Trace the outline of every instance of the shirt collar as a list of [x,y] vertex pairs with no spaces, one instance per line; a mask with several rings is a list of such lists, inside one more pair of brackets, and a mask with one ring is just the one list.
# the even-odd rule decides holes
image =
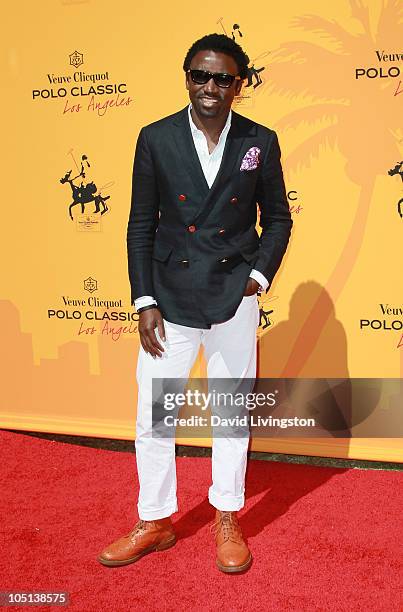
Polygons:
[[[231,125],[232,115],[232,111],[231,108],[228,114],[226,122],[222,131],[220,135],[219,140],[226,135],[229,130]],[[191,102],[188,106],[188,113],[189,121],[192,132],[196,133],[201,131],[195,124],[192,119],[191,112],[192,105]]]

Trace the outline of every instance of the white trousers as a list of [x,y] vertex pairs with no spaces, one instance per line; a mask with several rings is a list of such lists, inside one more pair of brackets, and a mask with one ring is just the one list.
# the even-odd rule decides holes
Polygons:
[[[244,296],[234,316],[223,323],[213,324],[210,329],[193,328],[172,323],[164,319],[166,342],[161,342],[156,328],[157,337],[165,349],[163,356],[154,358],[140,346],[137,367],[138,399],[135,448],[139,483],[138,514],[140,519],[153,520],[167,517],[178,510],[176,488],[175,438],[164,438],[152,437],[152,378],[188,378],[202,342],[204,348],[208,378],[256,378],[256,332],[259,322],[259,309],[256,295]],[[212,437],[212,483],[208,491],[209,502],[219,510],[236,511],[244,507],[245,475],[249,437],[234,438]]]

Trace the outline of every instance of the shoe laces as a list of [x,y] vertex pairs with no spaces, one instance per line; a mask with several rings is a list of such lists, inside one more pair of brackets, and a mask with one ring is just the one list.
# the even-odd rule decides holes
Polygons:
[[216,537],[220,531],[225,541],[230,539],[235,542],[239,542],[242,537],[241,529],[236,516],[233,512],[229,511],[224,511],[220,513],[217,522],[216,520],[210,528],[211,533],[213,531]]
[[146,532],[146,521],[140,519],[137,523],[133,529],[129,534],[130,539],[133,541],[137,536],[142,534]]

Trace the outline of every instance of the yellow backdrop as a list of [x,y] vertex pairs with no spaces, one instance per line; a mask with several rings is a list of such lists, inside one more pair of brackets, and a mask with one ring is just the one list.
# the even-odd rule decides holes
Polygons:
[[[129,439],[135,436],[136,387],[135,372],[138,346],[137,319],[131,306],[126,258],[126,229],[130,203],[132,160],[138,132],[143,125],[182,108],[188,101],[181,62],[193,41],[209,32],[225,33],[241,43],[251,59],[250,83],[234,106],[237,111],[278,131],[294,227],[291,245],[266,302],[261,304],[269,319],[259,327],[259,377],[403,377],[402,279],[398,254],[403,224],[398,203],[402,197],[402,142],[403,63],[400,45],[401,3],[396,0],[323,2],[319,0],[286,0],[273,6],[261,0],[251,3],[206,0],[197,15],[187,1],[136,3],[129,0],[45,0],[36,4],[26,0],[3,10],[3,148],[2,291],[0,309],[3,331],[1,372],[2,427]],[[253,440],[254,450],[403,461],[403,450],[399,439],[362,439],[349,440]],[[200,354],[191,374],[204,376],[204,360]],[[84,206],[71,203],[88,199]],[[210,443],[199,439],[187,443]]]

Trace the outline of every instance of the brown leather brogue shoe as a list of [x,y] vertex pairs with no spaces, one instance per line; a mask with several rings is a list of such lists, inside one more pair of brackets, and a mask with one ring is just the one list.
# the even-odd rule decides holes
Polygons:
[[154,551],[161,551],[169,548],[175,544],[176,538],[173,528],[171,517],[151,521],[139,520],[131,532],[115,541],[103,550],[97,558],[98,561],[104,565],[112,567],[125,565],[137,561],[143,556]]
[[246,544],[243,539],[242,532],[238,521],[237,512],[216,510],[216,514],[215,521],[211,528],[215,534],[217,549],[217,554],[216,565],[222,572],[229,573],[234,573],[243,571],[249,568],[252,561],[252,556]]

